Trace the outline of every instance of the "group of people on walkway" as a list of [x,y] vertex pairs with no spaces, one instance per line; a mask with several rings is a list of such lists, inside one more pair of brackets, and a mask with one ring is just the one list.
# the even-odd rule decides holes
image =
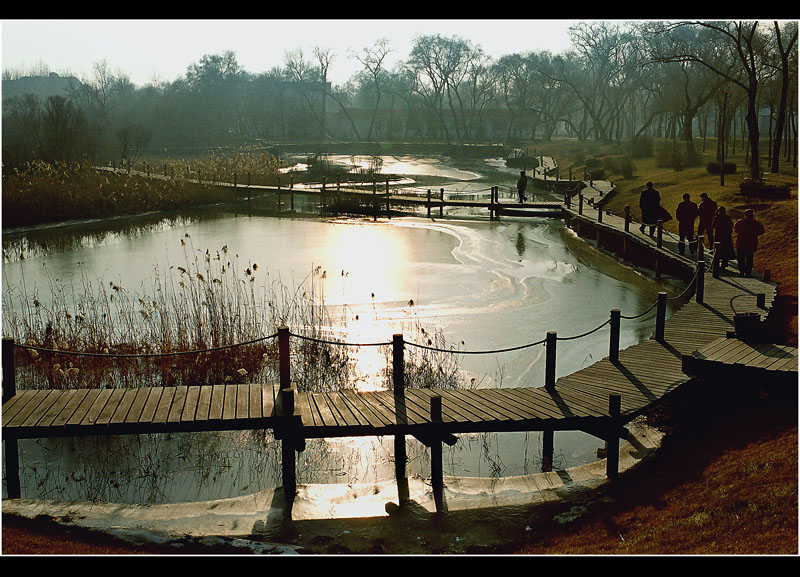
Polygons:
[[[695,222],[699,220],[696,232],[697,237],[702,235],[707,242],[709,248],[713,248],[715,241],[720,243],[720,264],[724,269],[730,260],[736,258],[740,276],[749,277],[753,267],[753,257],[758,245],[758,236],[764,233],[764,226],[754,218],[754,213],[752,209],[745,210],[744,217],[734,223],[723,206],[719,206],[704,191],[700,196],[700,204],[693,202],[690,194],[684,194],[683,199],[676,208],[675,216],[678,222],[679,237],[678,248],[679,254],[684,255],[687,242],[691,253],[696,252],[695,231]],[[653,237],[657,221],[670,221],[671,215],[661,207],[660,193],[653,187],[653,182],[647,182],[645,190],[640,194],[640,206],[642,221],[639,231],[645,234],[645,226],[649,227],[649,235]],[[735,245],[732,236],[735,231],[736,235]]]

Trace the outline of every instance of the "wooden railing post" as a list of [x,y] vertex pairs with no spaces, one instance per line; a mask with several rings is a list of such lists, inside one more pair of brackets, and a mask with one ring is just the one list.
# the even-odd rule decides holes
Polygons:
[[579,196],[578,211],[579,215],[582,215],[583,213],[583,197],[582,192]]
[[712,274],[713,278],[720,278],[720,263],[721,259],[720,256],[721,242],[714,242],[714,252],[712,262]]
[[698,260],[697,265],[696,292],[696,302],[703,305],[704,299],[704,282],[705,260]]
[[14,363],[14,338],[3,337],[2,340],[2,403],[4,404],[16,394],[15,366]]
[[621,396],[617,394],[609,394],[609,429],[607,443],[608,443],[607,454],[607,463],[606,476],[609,478],[617,478],[619,471],[619,438],[617,432],[618,425],[621,408]]
[[[6,473],[7,498],[15,499],[21,497],[21,489],[19,473],[19,462],[18,441],[15,436],[7,431],[3,431],[3,442],[5,446],[5,452],[4,457]],[[14,338],[2,338],[2,402],[4,403],[16,395],[16,387],[14,357]]]
[[490,220],[494,220],[495,210],[494,206],[495,200],[495,187],[491,187],[490,192],[490,204],[489,208],[490,214]]
[[[393,337],[393,390],[397,425],[405,424],[404,370],[404,342],[402,334],[395,334]],[[406,466],[407,456],[405,440],[405,434],[397,432],[394,438],[395,460],[395,469],[396,479],[399,484],[404,483],[406,478]]]
[[663,221],[658,219],[657,224],[657,248],[662,248],[663,240]]
[[619,356],[620,323],[621,317],[621,311],[618,309],[612,309],[610,312],[610,331],[609,354],[609,360],[614,363],[618,362]]
[[624,228],[625,232],[629,232],[630,225],[631,219],[631,212],[630,205],[625,205],[624,210],[625,212],[624,217],[625,221]]
[[386,206],[386,210],[387,218],[391,218],[390,205],[390,182],[388,178],[386,180],[385,186]]
[[280,176],[278,176],[277,181],[277,211],[280,212],[281,208],[281,181]]
[[[443,473],[442,450],[442,441],[435,432],[431,440],[431,480],[436,511],[441,512],[443,508]],[[442,423],[442,399],[440,395],[435,395],[430,398],[430,417],[432,423]]]
[[441,202],[439,210],[439,216],[441,217],[443,216],[444,194],[444,188],[440,188],[440,200]]
[[556,353],[557,333],[554,331],[548,331],[546,337],[546,356],[545,379],[545,385],[546,389],[551,390],[555,389],[556,361]]
[[429,188],[427,191],[427,217],[430,218],[431,214],[431,191]]
[[598,213],[597,218],[598,223],[602,223],[603,211],[602,204],[598,204],[597,209]]
[[665,325],[667,305],[667,292],[659,292],[658,294],[656,319],[655,340],[660,342],[664,340]]
[[372,184],[373,198],[373,221],[377,221],[377,215],[379,208],[377,197],[377,185],[374,179]]
[[280,389],[285,389],[291,387],[290,364],[290,357],[289,328],[285,326],[278,327],[279,353],[279,363],[280,385]]
[[542,461],[542,472],[548,472],[552,471],[553,464],[554,442],[554,431],[551,429],[544,429],[543,434]]

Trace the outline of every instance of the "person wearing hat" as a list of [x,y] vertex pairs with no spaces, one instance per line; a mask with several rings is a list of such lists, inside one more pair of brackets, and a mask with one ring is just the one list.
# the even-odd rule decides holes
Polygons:
[[709,248],[713,248],[714,242],[713,220],[717,212],[717,203],[708,197],[705,192],[700,194],[701,201],[698,207],[698,211],[699,221],[697,233],[698,236],[702,235],[707,239]]
[[752,209],[747,209],[744,214],[744,218],[737,221],[734,226],[734,230],[737,236],[736,241],[736,245],[737,261],[741,277],[749,277],[753,267],[753,259],[758,243],[758,236],[765,232],[763,225],[754,218],[754,214]]
[[649,233],[651,237],[654,236],[656,225],[660,215],[660,194],[653,186],[653,182],[647,182],[645,190],[641,192],[639,204],[641,212],[642,223],[638,230],[644,234],[646,225],[649,226]]

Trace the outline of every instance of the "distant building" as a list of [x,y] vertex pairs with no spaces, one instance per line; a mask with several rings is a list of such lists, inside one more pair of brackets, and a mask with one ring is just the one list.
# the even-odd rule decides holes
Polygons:
[[19,79],[2,80],[2,87],[1,92],[3,101],[9,99],[21,96],[25,94],[33,94],[45,99],[50,96],[59,96],[68,97],[72,91],[80,87],[82,83],[75,77],[63,77],[52,71],[49,76],[27,77],[17,78]]

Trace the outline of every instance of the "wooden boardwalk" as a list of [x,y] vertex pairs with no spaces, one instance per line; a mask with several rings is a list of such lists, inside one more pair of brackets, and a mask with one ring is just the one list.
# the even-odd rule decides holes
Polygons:
[[[737,363],[742,359],[755,360],[750,347],[720,348],[719,344],[734,327],[735,312],[765,313],[774,296],[773,285],[727,274],[718,279],[706,278],[704,302],[691,301],[666,320],[663,341],[652,338],[621,351],[616,362],[606,358],[556,381],[554,388],[536,386],[521,388],[449,390],[406,390],[404,397],[396,397],[391,391],[360,393],[345,391],[322,393],[296,392],[294,414],[299,420],[297,434],[304,438],[339,436],[412,434],[436,423],[438,431],[452,432],[590,429],[609,416],[609,394],[621,396],[620,422],[628,422],[654,402],[692,378],[683,371],[682,359],[685,354],[705,359],[709,351],[727,353],[714,358],[715,362]],[[2,405],[3,433],[18,438],[83,435],[127,434],[205,430],[273,428],[281,425],[276,403],[279,396],[278,386],[258,384],[135,389],[24,390]],[[797,372],[797,353],[768,346],[758,350],[771,354],[778,350],[794,363],[781,365],[781,369]],[[432,420],[430,408],[433,395],[442,397],[442,420]],[[765,291],[764,308],[760,308],[756,291]]]

